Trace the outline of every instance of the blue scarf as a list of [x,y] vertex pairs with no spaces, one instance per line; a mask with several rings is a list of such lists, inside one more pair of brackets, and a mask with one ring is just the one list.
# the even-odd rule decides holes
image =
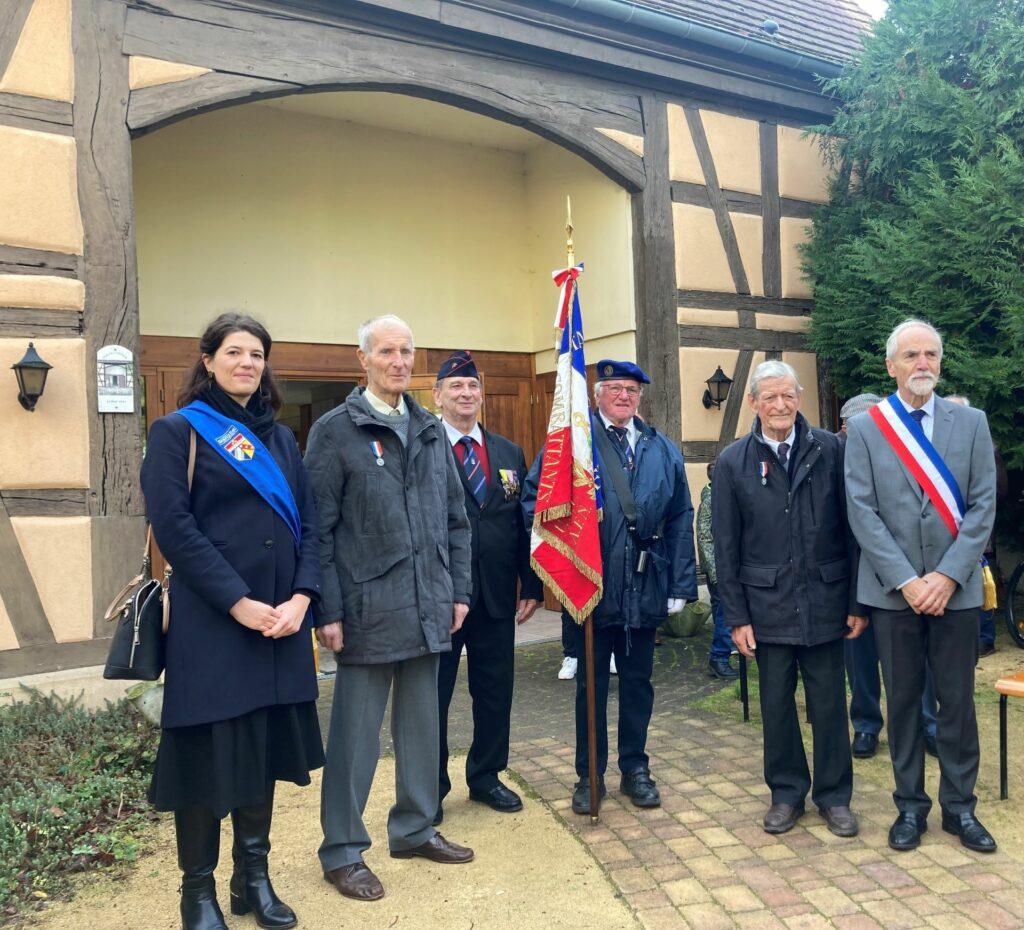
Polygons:
[[267,448],[253,433],[237,421],[220,413],[203,401],[197,400],[177,411],[192,427],[275,511],[285,521],[295,538],[296,546],[300,544],[302,529],[301,520],[293,494],[285,476]]

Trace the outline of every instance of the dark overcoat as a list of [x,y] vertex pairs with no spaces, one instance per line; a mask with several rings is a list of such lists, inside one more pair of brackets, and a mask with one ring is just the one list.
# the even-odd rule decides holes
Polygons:
[[[488,489],[482,504],[478,503],[466,481],[464,469],[458,468],[464,488],[465,507],[472,529],[472,610],[482,602],[488,614],[496,618],[512,618],[517,606],[517,584],[521,586],[518,598],[540,600],[544,597],[541,581],[530,567],[530,538],[525,526],[520,499],[527,472],[524,454],[518,444],[481,428],[489,464]],[[514,473],[517,486],[506,492],[499,474],[502,469]]]
[[[654,629],[667,618],[668,599],[696,600],[698,595],[693,530],[693,510],[682,453],[673,443],[639,418],[634,418],[638,431],[631,487],[637,510],[637,536],[650,545],[648,569],[641,575],[636,574],[637,548],[627,529],[626,519],[608,472],[609,467],[623,468],[618,460],[608,463],[601,460],[599,449],[596,453],[602,473],[603,514],[599,529],[603,574],[603,594],[592,615],[595,628],[622,626],[639,629]],[[523,504],[528,525],[532,525],[543,450],[531,468],[524,492]],[[595,413],[595,427],[601,429],[601,418]]]
[[[320,522],[320,554],[325,584],[319,614],[323,622],[342,621],[344,644],[337,660],[343,664],[373,664],[394,662],[450,650],[453,603],[471,603],[470,532],[456,461],[441,421],[406,394],[405,401],[409,412],[408,445],[404,446],[394,431],[371,413],[360,386],[341,404],[319,419],[311,429],[305,460],[314,489]],[[376,453],[374,443],[379,441],[382,455]]]
[[166,728],[230,719],[261,707],[315,700],[318,694],[310,633],[312,618],[308,616],[298,633],[274,640],[244,626],[228,615],[231,607],[244,596],[276,606],[302,590],[316,603],[322,593],[316,529],[317,517],[312,491],[293,433],[278,423],[266,446],[286,478],[298,505],[304,531],[298,549],[288,525],[236,470],[198,435],[192,494],[186,484],[190,425],[183,417],[173,413],[153,423],[141,474],[147,514],[160,550],[173,567],[162,724]]
[[[798,413],[798,436],[791,454],[791,468],[784,470],[771,448],[761,440],[761,423],[756,419],[751,433],[729,445],[718,457],[712,481],[712,519],[718,591],[727,625],[734,627],[752,624],[756,639],[768,643],[814,646],[845,636],[847,615],[859,613],[852,582],[858,551],[847,521],[843,466],[843,443],[832,433],[811,427]],[[762,466],[768,469],[762,484]]]

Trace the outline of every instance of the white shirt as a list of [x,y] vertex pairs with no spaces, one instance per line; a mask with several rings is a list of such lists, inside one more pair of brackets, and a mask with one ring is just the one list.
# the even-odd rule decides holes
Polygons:
[[393,407],[385,401],[375,395],[368,386],[365,392],[365,396],[371,407],[383,416],[402,416],[406,414],[406,404],[404,400],[404,395],[400,395],[397,407]]
[[788,458],[791,454],[793,450],[793,446],[795,439],[795,423],[790,432],[784,440],[775,440],[766,435],[762,432],[761,438],[772,450],[777,458],[779,454],[779,447],[783,441],[789,444],[787,456],[787,467],[788,465]]
[[[639,435],[639,431],[636,425],[635,418],[631,418],[629,422],[625,427],[627,437],[631,450],[635,452],[637,440]],[[606,430],[613,425],[599,410],[598,415]]]
[[[935,417],[934,415],[935,403],[935,394],[932,392],[925,404],[921,407],[916,409],[924,410],[925,415],[921,422],[922,429],[927,439],[932,440]],[[904,400],[902,396],[897,391],[897,397],[908,413],[912,413],[915,408]]]
[[465,434],[460,431],[449,423],[442,417],[441,420],[453,449],[464,436],[468,436],[482,447],[483,443],[482,433],[478,422],[474,424],[473,428],[470,432]]

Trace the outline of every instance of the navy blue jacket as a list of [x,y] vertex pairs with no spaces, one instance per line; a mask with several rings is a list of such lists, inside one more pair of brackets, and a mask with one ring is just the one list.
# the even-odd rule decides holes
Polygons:
[[162,724],[166,729],[234,718],[261,707],[315,700],[318,696],[308,616],[300,632],[275,640],[238,624],[227,611],[244,596],[276,606],[301,590],[318,601],[321,589],[316,510],[312,491],[292,432],[278,424],[266,445],[290,484],[303,524],[302,542],[297,552],[290,528],[254,489],[198,435],[194,479],[190,496],[187,483],[189,423],[174,413],[153,423],[141,474],[146,512],[161,551],[173,568]]
[[[628,533],[625,518],[605,463],[599,462],[605,476],[602,484],[604,507],[599,532],[603,567],[603,595],[593,614],[595,629],[617,625],[635,628],[655,628],[667,618],[667,601],[671,598],[694,600],[698,597],[693,532],[693,510],[682,453],[665,437],[636,417],[635,422],[639,431],[631,489],[637,506],[637,535],[644,541],[660,536],[651,546],[648,568],[642,576],[635,572],[637,553],[635,542]],[[542,452],[531,469],[523,490],[523,506],[527,526],[532,526]],[[601,419],[595,414],[595,422],[600,429]],[[610,467],[622,468],[617,459]]]

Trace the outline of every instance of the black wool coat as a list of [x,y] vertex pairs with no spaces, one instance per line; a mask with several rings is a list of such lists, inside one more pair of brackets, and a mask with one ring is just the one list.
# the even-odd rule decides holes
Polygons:
[[277,424],[266,446],[288,481],[298,507],[303,528],[301,544],[297,549],[290,528],[263,498],[198,433],[193,486],[189,494],[187,472],[190,425],[183,417],[173,413],[153,423],[141,474],[147,516],[161,551],[173,568],[170,585],[171,613],[167,641],[162,727],[171,728],[230,719],[266,706],[314,701],[318,696],[311,640],[311,614],[296,634],[273,640],[236,622],[227,611],[245,596],[276,606],[300,590],[316,602],[321,592],[316,509],[310,483],[292,432]]
[[[769,643],[811,646],[833,641],[847,634],[846,616],[859,613],[854,583],[858,549],[847,522],[842,443],[834,434],[812,427],[798,414],[798,436],[791,454],[792,463],[788,473],[761,438],[761,423],[756,419],[751,433],[730,445],[718,456],[712,483],[712,531],[714,540],[718,591],[727,625],[734,627],[753,624],[755,639]],[[762,484],[761,464],[767,464],[766,484]]]
[[[487,493],[481,506],[466,482],[464,469],[458,467],[464,490],[466,511],[472,530],[472,591],[471,610],[482,604],[490,616],[504,619],[514,617],[517,602],[517,581],[521,586],[518,598],[539,600],[543,599],[543,588],[540,580],[530,566],[530,540],[520,503],[521,490],[528,473],[522,449],[508,439],[481,428],[489,464]],[[505,491],[499,473],[502,469],[514,472],[518,487]]]

